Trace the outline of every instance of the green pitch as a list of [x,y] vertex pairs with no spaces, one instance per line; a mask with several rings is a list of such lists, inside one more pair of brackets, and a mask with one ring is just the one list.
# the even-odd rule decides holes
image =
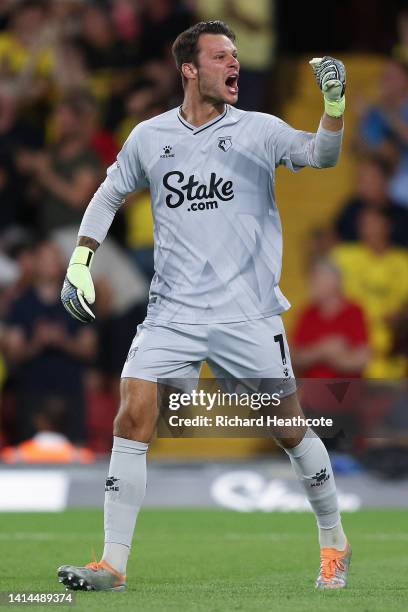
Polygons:
[[[344,515],[344,524],[354,551],[348,590],[336,592],[317,592],[312,588],[318,567],[318,551],[314,520],[311,514],[250,513],[246,514],[214,510],[147,510],[141,513],[128,573],[128,591],[123,593],[77,593],[77,606],[71,610],[116,610],[139,610],[145,612],[228,612],[238,610],[245,612],[330,611],[408,611],[408,513],[403,511],[368,511]],[[101,551],[102,512],[94,510],[75,510],[57,514],[0,514],[0,591],[64,592],[56,579],[56,567],[62,564],[83,564],[91,560],[93,548],[98,556]],[[36,610],[55,609],[41,606],[29,607]]]

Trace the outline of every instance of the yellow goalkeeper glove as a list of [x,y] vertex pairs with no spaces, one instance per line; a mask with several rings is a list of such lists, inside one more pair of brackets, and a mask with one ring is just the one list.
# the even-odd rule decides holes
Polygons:
[[317,82],[324,95],[324,102],[326,114],[332,117],[339,117],[344,114],[345,106],[346,73],[344,65],[341,61],[328,56],[321,58],[313,58],[309,63],[313,70]]
[[71,257],[61,293],[61,300],[66,310],[75,318],[84,323],[92,322],[96,317],[88,305],[95,303],[95,291],[93,282],[90,271],[91,266],[94,255],[94,251],[85,246],[77,246],[74,251]]

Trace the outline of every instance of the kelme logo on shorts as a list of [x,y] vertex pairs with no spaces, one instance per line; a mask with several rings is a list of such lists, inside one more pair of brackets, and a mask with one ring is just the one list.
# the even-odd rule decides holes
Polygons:
[[315,481],[311,483],[311,487],[317,487],[323,485],[326,481],[330,479],[330,474],[327,474],[327,468],[323,468],[311,478]]
[[193,173],[185,182],[185,175],[179,171],[167,172],[163,177],[163,185],[170,193],[165,197],[166,205],[170,208],[176,208],[180,206],[187,200],[189,206],[187,210],[192,211],[209,210],[217,208],[220,201],[225,202],[232,200],[234,198],[233,183],[231,180],[225,180],[221,177],[217,177],[216,173],[211,173],[209,184],[200,183]]

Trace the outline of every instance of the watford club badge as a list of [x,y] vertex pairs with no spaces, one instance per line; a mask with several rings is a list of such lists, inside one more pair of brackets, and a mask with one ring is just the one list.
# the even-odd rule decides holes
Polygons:
[[218,147],[224,151],[225,153],[232,145],[231,135],[226,137],[219,137],[218,140]]

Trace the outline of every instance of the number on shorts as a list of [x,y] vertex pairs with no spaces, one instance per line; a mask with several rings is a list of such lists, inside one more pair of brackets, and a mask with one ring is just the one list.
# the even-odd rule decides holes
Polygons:
[[280,350],[281,354],[282,364],[285,365],[286,365],[285,347],[284,346],[283,334],[279,334],[274,336],[274,341],[279,343]]

